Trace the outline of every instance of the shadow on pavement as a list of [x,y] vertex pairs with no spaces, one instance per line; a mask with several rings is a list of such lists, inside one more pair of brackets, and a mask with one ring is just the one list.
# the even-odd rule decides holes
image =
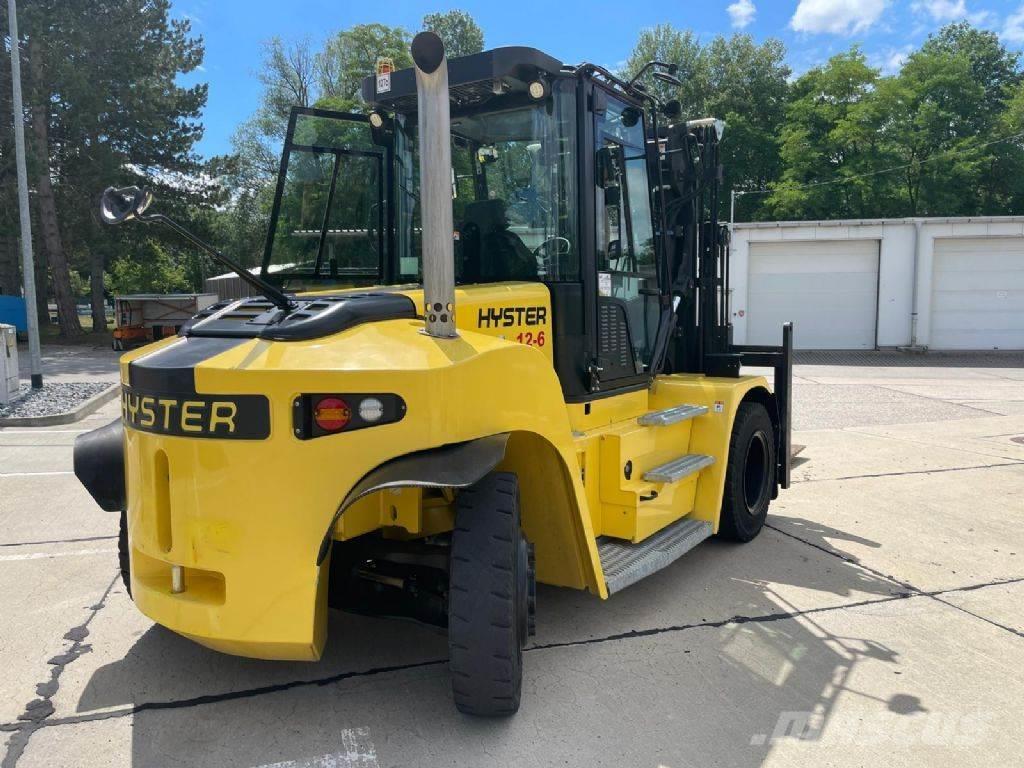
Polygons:
[[[538,599],[538,633],[526,651],[523,708],[514,719],[476,720],[459,715],[451,705],[444,634],[419,625],[332,613],[326,657],[318,664],[272,663],[222,656],[155,626],[142,634],[125,657],[94,672],[78,702],[79,714],[112,707],[132,708],[132,754],[134,766],[177,764],[193,766],[413,765],[699,765],[760,766],[771,752],[779,724],[794,713],[806,713],[783,736],[810,739],[826,727],[841,694],[866,699],[871,706],[907,716],[923,710],[925,704],[908,692],[883,700],[849,689],[851,672],[865,660],[899,668],[900,651],[870,637],[841,637],[824,628],[822,618],[844,605],[902,599],[900,586],[771,529],[746,547],[709,541],[680,561],[605,602],[572,590],[541,587]],[[817,546],[834,549],[837,540],[879,546],[856,535],[789,518],[787,527]]]

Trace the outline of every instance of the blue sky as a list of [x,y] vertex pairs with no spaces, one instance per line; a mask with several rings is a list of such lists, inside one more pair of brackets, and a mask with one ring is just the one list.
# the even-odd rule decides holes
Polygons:
[[1016,49],[1024,48],[1024,0],[724,0],[718,4],[665,0],[524,0],[482,2],[466,0],[452,4],[398,0],[384,3],[317,0],[172,0],[172,13],[192,20],[194,32],[205,37],[206,57],[203,70],[188,78],[209,82],[209,99],[204,118],[206,134],[198,149],[206,156],[230,151],[230,137],[236,125],[252,113],[258,104],[260,88],[256,75],[260,63],[262,42],[275,35],[287,40],[308,37],[318,42],[337,30],[358,23],[378,22],[417,30],[424,14],[458,7],[471,13],[485,31],[487,47],[517,44],[535,46],[570,64],[586,60],[614,67],[627,57],[640,31],[664,22],[692,31],[705,40],[743,30],[758,40],[776,36],[786,43],[789,63],[797,74],[858,42],[873,62],[887,72],[897,70],[902,57],[935,30],[948,22],[964,18],[1000,34],[1006,44]]

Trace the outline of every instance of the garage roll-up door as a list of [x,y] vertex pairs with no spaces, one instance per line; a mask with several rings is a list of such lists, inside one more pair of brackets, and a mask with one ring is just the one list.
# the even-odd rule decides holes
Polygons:
[[935,239],[931,310],[931,330],[929,346],[934,349],[1024,349],[1024,238],[977,238]]
[[787,321],[794,321],[794,346],[803,349],[871,349],[875,348],[876,332],[879,244],[877,240],[750,243],[747,315],[748,344],[778,344],[781,338],[781,324]]

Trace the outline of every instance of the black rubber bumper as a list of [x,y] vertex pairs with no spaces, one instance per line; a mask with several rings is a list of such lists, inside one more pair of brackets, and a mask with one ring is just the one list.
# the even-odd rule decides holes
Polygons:
[[74,472],[76,476],[101,508],[107,511],[121,511],[125,504],[124,434],[122,422],[118,419],[105,426],[78,436],[75,440],[73,455]]

